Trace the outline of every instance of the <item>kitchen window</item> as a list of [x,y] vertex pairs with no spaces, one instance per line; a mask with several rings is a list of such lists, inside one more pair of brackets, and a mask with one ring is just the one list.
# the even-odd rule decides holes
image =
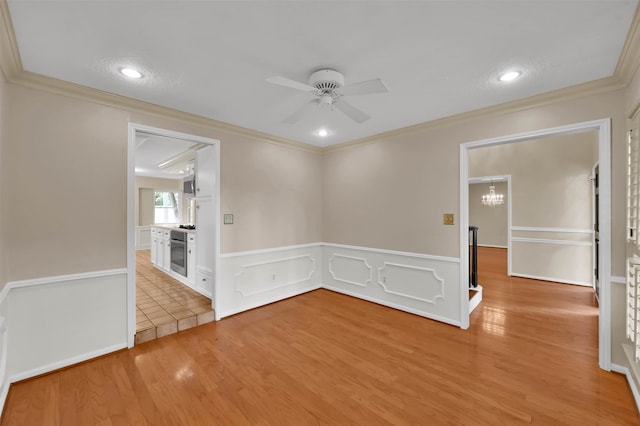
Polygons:
[[154,195],[154,224],[176,224],[180,223],[180,203],[181,201],[179,192],[159,191],[155,191]]

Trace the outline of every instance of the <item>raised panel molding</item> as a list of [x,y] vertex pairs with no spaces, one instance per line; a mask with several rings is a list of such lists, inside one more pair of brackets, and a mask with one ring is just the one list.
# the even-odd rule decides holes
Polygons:
[[432,304],[435,304],[437,299],[444,299],[444,280],[437,275],[434,269],[401,264],[396,263],[384,262],[383,266],[378,269],[378,283],[386,293],[392,294]]
[[[316,269],[316,262],[309,254],[283,258],[243,265],[240,268],[239,272],[234,274],[234,291],[241,294],[243,297],[247,297],[256,295],[310,280]],[[274,285],[267,285],[271,283]]]
[[356,257],[333,253],[329,261],[329,272],[333,280],[362,287],[366,287],[367,283],[371,283],[373,272],[371,267],[365,258]]

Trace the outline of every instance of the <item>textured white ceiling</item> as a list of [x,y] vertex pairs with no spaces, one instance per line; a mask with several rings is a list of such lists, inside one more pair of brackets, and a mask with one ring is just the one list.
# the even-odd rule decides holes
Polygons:
[[[318,146],[327,146],[455,114],[546,92],[613,75],[637,2],[612,0],[590,1],[314,1],[47,1],[8,0],[22,62],[26,70]],[[373,117],[363,124],[353,123],[338,111],[317,110],[292,126],[281,121],[313,96],[264,82],[267,77],[279,75],[306,83],[310,74],[320,68],[333,68],[344,74],[347,84],[381,76],[391,90],[388,94],[351,97],[350,102]],[[520,69],[524,76],[509,85],[497,82],[498,75],[506,69]],[[123,66],[133,66],[146,74],[140,81],[127,80],[116,71]],[[314,132],[326,126],[331,135],[321,140]]]

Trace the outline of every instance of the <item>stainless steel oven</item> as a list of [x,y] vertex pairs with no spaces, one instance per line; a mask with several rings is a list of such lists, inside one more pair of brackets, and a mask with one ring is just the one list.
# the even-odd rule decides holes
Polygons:
[[179,231],[171,231],[170,237],[171,241],[170,250],[170,269],[186,277],[187,275],[187,244],[186,239],[187,233]]

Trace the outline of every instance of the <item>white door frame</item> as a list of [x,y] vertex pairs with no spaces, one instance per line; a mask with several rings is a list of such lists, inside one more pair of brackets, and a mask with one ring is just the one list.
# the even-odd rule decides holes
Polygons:
[[128,123],[128,153],[127,176],[127,337],[127,343],[129,348],[133,347],[136,329],[136,263],[135,230],[135,157],[136,131],[197,143],[211,144],[214,148],[215,179],[213,199],[215,216],[214,259],[215,270],[214,271],[212,291],[212,307],[216,313],[216,320],[219,311],[218,302],[218,293],[220,262],[220,144],[219,140],[162,129],[134,123]]
[[600,168],[600,263],[599,267],[600,275],[599,332],[599,367],[607,371],[611,371],[611,297],[610,290],[611,266],[611,118],[597,120],[539,130],[464,143],[460,145],[460,294],[461,328],[465,329],[469,328],[468,287],[468,267],[469,263],[468,250],[468,151],[477,148],[538,139],[551,136],[592,131],[598,131],[598,160]]
[[595,185],[596,169],[599,165],[599,162],[597,162],[592,166],[591,183],[591,198],[592,196],[591,205],[591,220],[592,242],[592,286],[597,299],[599,303],[599,295],[595,293],[596,287],[595,265],[596,259],[596,249],[598,248],[596,244],[595,221],[596,210],[595,193]]
[[[512,276],[512,198],[512,192],[511,175],[497,175],[495,176],[485,176],[470,178],[468,178],[468,184],[474,184],[487,183],[493,181],[507,181],[507,275]],[[468,211],[468,203],[467,205],[467,213]]]

